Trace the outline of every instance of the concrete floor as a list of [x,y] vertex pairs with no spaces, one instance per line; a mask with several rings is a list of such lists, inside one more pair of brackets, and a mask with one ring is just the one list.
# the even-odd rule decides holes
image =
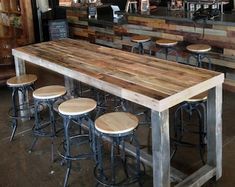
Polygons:
[[[65,172],[65,166],[60,165],[59,156],[57,162],[51,163],[50,159],[50,142],[47,140],[40,140],[37,145],[35,150],[31,153],[28,152],[32,139],[31,130],[33,121],[29,121],[19,125],[15,139],[13,142],[9,142],[9,138],[11,131],[9,124],[9,120],[7,116],[8,109],[10,106],[10,93],[9,89],[5,87],[0,87],[0,151],[1,149],[0,158],[0,187],[39,187],[44,186],[53,187],[62,186]],[[223,109],[223,176],[219,181],[215,182],[212,180],[203,186],[229,187],[235,186],[235,127],[234,123],[235,105],[235,93],[224,92]],[[71,176],[69,180],[70,186],[88,187],[95,186],[95,180],[93,176],[93,161],[83,161],[74,163]],[[199,154],[195,148],[180,148],[176,155],[172,161],[172,165],[185,172],[186,173],[191,173],[201,165]],[[53,74],[46,78],[43,73],[32,68],[40,78],[36,86],[47,85],[54,83],[58,83],[62,84],[63,78]],[[151,170],[148,167],[147,174],[144,179],[144,186],[152,186]],[[138,130],[141,134],[148,131],[142,127]],[[58,137],[57,144],[62,140]]]

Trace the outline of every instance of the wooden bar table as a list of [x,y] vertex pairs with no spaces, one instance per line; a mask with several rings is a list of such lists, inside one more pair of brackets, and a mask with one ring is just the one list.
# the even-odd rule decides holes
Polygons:
[[[224,75],[220,73],[188,66],[168,61],[146,56],[126,52],[119,50],[96,45],[84,41],[68,39],[53,41],[31,45],[13,49],[13,54],[15,58],[16,73],[19,75],[25,73],[25,61],[59,73],[115,95],[151,109],[152,141],[152,156],[150,156],[153,169],[153,180],[154,187],[170,187],[170,173],[174,170],[170,166],[170,148],[169,125],[169,108],[178,104],[185,100],[208,90],[207,121],[207,163],[194,173],[177,184],[177,186],[200,186],[214,176],[218,179],[222,176],[222,122],[221,118],[222,112],[222,84],[224,80]],[[70,81],[65,82],[70,83]]]

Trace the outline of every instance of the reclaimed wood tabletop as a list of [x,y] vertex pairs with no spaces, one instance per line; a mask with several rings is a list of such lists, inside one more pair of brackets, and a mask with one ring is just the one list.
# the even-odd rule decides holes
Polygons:
[[[26,61],[29,60],[38,65],[66,75],[118,96],[156,110],[162,111],[175,105],[185,100],[209,89],[223,82],[223,74],[211,71],[183,65],[177,63],[146,56],[142,56],[135,54],[119,50],[96,45],[84,41],[68,39],[62,39],[64,40],[46,42],[22,47],[13,50],[13,55],[15,54]],[[73,74],[76,70],[76,76]]]

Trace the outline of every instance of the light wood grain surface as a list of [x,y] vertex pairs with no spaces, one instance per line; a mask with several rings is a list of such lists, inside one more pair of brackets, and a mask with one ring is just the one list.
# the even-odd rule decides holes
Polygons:
[[76,99],[71,99],[60,104],[58,108],[59,112],[62,114],[67,115],[79,115],[87,113],[95,109],[97,104],[93,99],[87,98],[74,98]]
[[56,98],[62,96],[66,93],[66,90],[64,86],[56,85],[50,85],[52,86],[47,86],[36,89],[33,93],[33,97],[39,99],[49,99]]
[[210,45],[202,44],[191,44],[193,45],[189,45],[185,48],[188,48],[186,49],[192,52],[201,53],[207,52],[211,50],[211,46]]
[[185,100],[203,92],[220,84],[224,81],[224,74],[194,67],[184,65],[151,57],[135,54],[101,46],[78,40],[66,39],[62,40],[46,42],[13,49],[13,54],[17,57],[43,67],[62,74],[113,94],[115,95],[158,111],[162,111],[171,107]]
[[37,76],[32,74],[23,74],[25,75],[16,76],[11,78],[7,80],[7,85],[12,87],[27,85],[34,83],[37,79]]
[[135,115],[125,112],[111,112],[113,113],[108,113],[101,116],[95,121],[95,128],[99,131],[103,133],[112,134],[116,134],[125,133],[131,131],[137,127],[138,125],[138,119]]
[[131,40],[131,41],[139,43],[140,42],[145,42],[150,41],[151,38],[147,36],[137,35],[136,35],[132,37]]
[[173,46],[177,44],[178,42],[173,40],[163,39],[158,39],[160,40],[156,40],[156,44],[162,46]]

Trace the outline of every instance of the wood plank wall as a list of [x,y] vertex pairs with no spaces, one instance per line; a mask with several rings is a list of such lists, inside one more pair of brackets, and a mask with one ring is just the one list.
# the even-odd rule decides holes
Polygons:
[[[127,16],[127,23],[123,24],[115,24],[103,21],[88,21],[87,14],[87,10],[83,8],[67,8],[67,17],[68,19],[72,37],[82,39],[89,40],[90,42],[124,50],[130,51],[134,43],[130,41],[130,37],[136,34],[150,36],[154,42],[158,38],[166,38],[180,41],[185,45],[189,43],[201,43],[210,44],[213,49],[210,55],[211,55],[212,63],[222,69],[223,72],[235,72],[235,26],[227,26],[220,24],[213,24],[213,22],[206,24],[203,37],[203,24],[198,24],[194,25],[194,23],[190,21],[175,20],[175,21],[164,19],[147,17],[133,16]],[[181,49],[186,51],[185,47]]]
[[185,41],[191,43],[204,43],[209,44],[216,48],[223,50],[225,54],[231,54],[235,55],[235,26],[228,26],[210,23],[206,23],[204,30],[204,37],[203,34],[203,24],[197,23],[196,22],[195,26],[193,22],[172,21],[165,19],[148,18],[136,16],[128,16],[128,25],[124,26],[127,28],[127,32],[132,32],[138,34],[142,33],[150,36],[155,37],[174,39],[181,41]]
[[72,38],[83,39],[88,40],[88,20],[87,9],[85,8],[67,8],[66,10],[66,14],[68,21],[70,30],[70,34]]
[[[204,37],[203,34],[203,24],[195,24],[191,22],[184,22],[180,20],[172,21],[171,20],[136,16],[127,16],[128,22],[127,24],[116,24],[109,26],[105,24],[94,24],[88,25],[87,12],[86,8],[72,8],[67,10],[67,17],[69,21],[72,35],[75,38],[79,38],[88,39],[89,35],[92,39],[93,42],[99,41],[97,43],[106,43],[111,46],[115,47],[120,48],[121,43],[125,43],[130,38],[127,38],[134,34],[138,34],[151,36],[153,40],[157,38],[165,38],[188,42],[189,43],[204,43],[212,45],[213,48],[221,52],[226,55],[231,55],[235,56],[235,26],[228,26],[210,23],[207,23],[204,30]],[[123,42],[119,40],[124,40]]]

